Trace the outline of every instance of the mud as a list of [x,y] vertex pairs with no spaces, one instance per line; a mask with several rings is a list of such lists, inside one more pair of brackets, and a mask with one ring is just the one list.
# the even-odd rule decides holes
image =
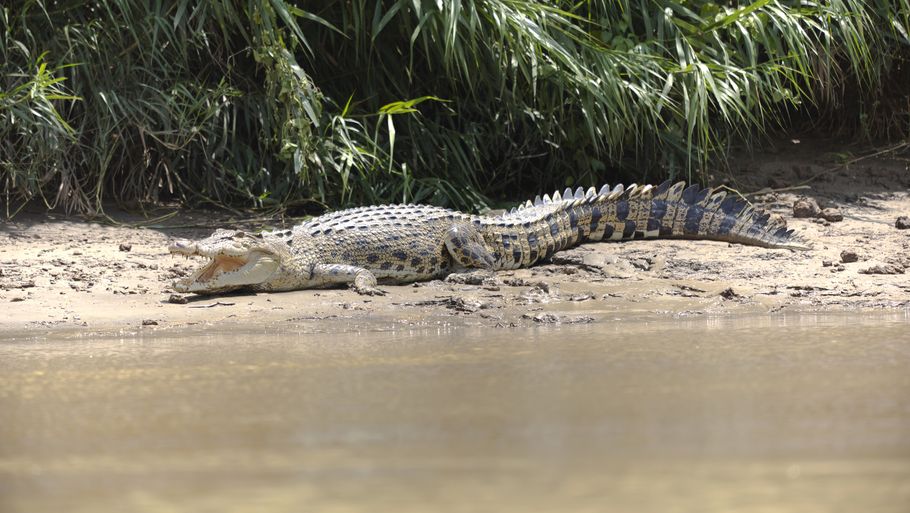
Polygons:
[[[0,303],[9,303],[0,312],[0,330],[9,335],[48,332],[100,333],[182,329],[194,326],[294,326],[304,330],[323,331],[326,320],[339,320],[334,329],[376,329],[453,324],[496,328],[598,321],[618,316],[668,318],[755,313],[910,309],[910,231],[898,229],[900,217],[910,214],[910,176],[905,159],[892,153],[842,164],[843,157],[813,149],[811,144],[786,142],[776,150],[733,161],[731,176],[717,174],[717,182],[749,193],[755,203],[786,218],[790,226],[815,246],[811,252],[797,252],[700,241],[642,241],[590,244],[557,254],[550,263],[523,270],[497,273],[497,281],[472,282],[436,281],[404,286],[385,286],[387,297],[362,297],[346,289],[202,297],[175,294],[170,284],[199,264],[166,253],[170,238],[207,236],[216,227],[276,228],[294,225],[295,219],[248,222],[209,212],[180,212],[156,223],[136,214],[108,211],[111,222],[86,221],[57,214],[22,214],[0,225]],[[794,204],[805,197],[818,207],[794,218]]]

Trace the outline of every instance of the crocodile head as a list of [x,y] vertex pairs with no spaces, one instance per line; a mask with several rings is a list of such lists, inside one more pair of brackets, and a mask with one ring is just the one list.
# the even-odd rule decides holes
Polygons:
[[286,245],[272,239],[239,231],[219,229],[210,236],[199,241],[181,240],[173,241],[168,248],[170,253],[190,257],[203,257],[208,261],[190,276],[176,281],[173,285],[177,292],[205,294],[221,293],[247,287],[256,288],[269,282],[280,268]]

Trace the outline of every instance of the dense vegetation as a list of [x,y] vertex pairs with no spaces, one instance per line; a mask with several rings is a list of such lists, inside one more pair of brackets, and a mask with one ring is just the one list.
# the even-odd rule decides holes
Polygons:
[[422,201],[476,210],[492,198],[517,197],[528,191],[623,178],[641,179],[696,174],[729,146],[764,130],[811,118],[858,135],[901,137],[908,127],[907,62],[910,26],[910,0],[677,1],[651,0],[526,1],[518,0],[284,1],[17,0],[0,9],[0,180],[7,216],[29,199],[41,198],[47,205],[92,212],[107,200],[149,202],[172,197],[194,204],[310,209],[389,201]]

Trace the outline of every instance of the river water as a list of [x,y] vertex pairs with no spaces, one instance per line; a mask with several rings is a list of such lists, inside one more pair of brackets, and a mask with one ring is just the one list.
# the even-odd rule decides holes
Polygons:
[[389,332],[350,332],[331,335],[268,330],[224,333],[200,331],[174,336],[0,340],[0,512],[243,512],[247,511],[544,512],[910,512],[910,318],[906,315],[812,315],[657,321],[603,321],[581,326],[499,329],[446,327]]

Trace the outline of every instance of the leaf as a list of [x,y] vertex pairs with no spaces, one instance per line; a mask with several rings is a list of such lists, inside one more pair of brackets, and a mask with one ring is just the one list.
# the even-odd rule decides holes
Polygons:
[[448,102],[449,100],[442,99],[434,96],[423,96],[421,97],[409,100],[392,102],[381,107],[378,112],[380,114],[392,115],[419,112],[414,107],[419,104],[428,101]]

